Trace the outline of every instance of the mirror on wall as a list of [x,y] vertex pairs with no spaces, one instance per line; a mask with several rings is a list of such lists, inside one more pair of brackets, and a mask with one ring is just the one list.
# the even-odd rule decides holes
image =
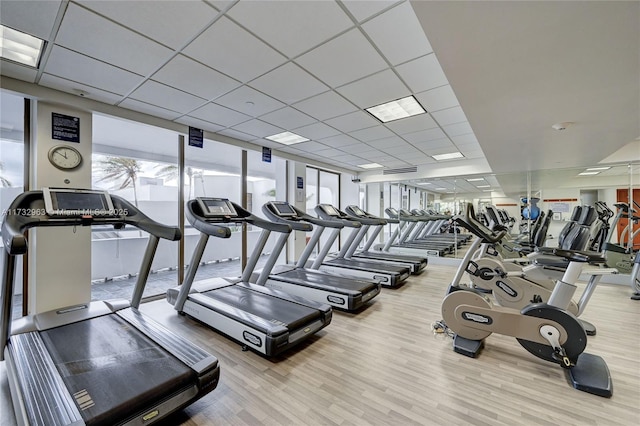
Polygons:
[[[623,203],[633,205],[634,199],[640,206],[640,163],[631,163],[576,169],[541,170],[515,173],[461,176],[446,178],[416,179],[394,182],[368,184],[382,187],[382,206],[413,209],[418,208],[443,214],[459,212],[470,201],[478,212],[482,212],[488,204],[494,205],[515,219],[511,232],[515,234],[529,229],[536,212],[547,212],[551,210],[553,215],[549,230],[549,238],[546,244],[552,246],[557,244],[557,235],[568,220],[574,207],[581,204],[593,205],[597,202],[605,203],[615,214],[618,210],[614,204]],[[623,239],[622,244],[633,244],[635,250],[640,249],[640,224],[627,220],[614,221],[615,215],[608,220],[613,229],[612,242],[617,244]],[[465,253],[464,246],[449,256],[460,257]],[[393,226],[389,226],[389,230],[384,233],[388,236],[394,230]],[[530,211],[534,214],[522,214]]]

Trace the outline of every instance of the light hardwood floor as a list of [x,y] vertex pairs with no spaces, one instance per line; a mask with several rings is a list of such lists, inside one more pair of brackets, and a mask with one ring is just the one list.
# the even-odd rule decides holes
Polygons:
[[[221,382],[214,391],[183,411],[168,418],[162,425],[495,425],[635,425],[639,423],[640,381],[640,302],[629,300],[630,288],[614,285],[600,285],[583,316],[598,326],[598,335],[589,339],[587,351],[605,357],[613,377],[614,396],[607,399],[580,392],[570,387],[561,368],[533,357],[512,338],[490,335],[479,358],[471,359],[452,352],[450,338],[432,333],[431,324],[441,318],[440,304],[447,285],[454,273],[454,267],[430,264],[421,276],[412,278],[400,289],[386,289],[363,311],[357,314],[335,312],[332,323],[308,343],[270,361],[252,352],[242,352],[239,345],[187,317],[179,317],[164,300],[144,304],[142,310],[170,328],[191,339],[218,357],[221,367]],[[0,404],[2,425],[11,424],[6,404]],[[0,390],[7,392],[5,379],[0,373]]]

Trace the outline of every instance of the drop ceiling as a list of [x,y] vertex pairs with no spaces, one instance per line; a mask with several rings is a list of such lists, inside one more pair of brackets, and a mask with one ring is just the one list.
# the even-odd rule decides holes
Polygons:
[[[357,166],[376,162],[388,170],[418,166],[408,178],[504,173],[526,170],[593,166],[640,136],[639,66],[640,2],[512,2],[304,1],[1,1],[0,18],[2,24],[45,39],[48,43],[37,71],[2,60],[1,75],[74,94],[82,93],[91,99],[148,114],[345,169],[370,180],[402,179],[403,175],[382,175],[383,169],[368,171]],[[363,110],[369,106],[413,95],[428,113],[383,124]],[[311,140],[289,146],[270,141],[264,137],[289,130]],[[431,156],[458,151],[465,157],[438,163]],[[558,121],[575,121],[575,125],[561,133],[550,129]]]

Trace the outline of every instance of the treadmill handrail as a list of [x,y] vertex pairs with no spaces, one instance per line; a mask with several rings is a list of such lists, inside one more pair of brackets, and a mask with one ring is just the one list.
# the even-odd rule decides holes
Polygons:
[[161,224],[150,218],[131,203],[121,197],[114,195],[110,195],[115,212],[127,212],[117,216],[95,216],[51,217],[46,215],[43,194],[41,190],[25,192],[17,196],[6,211],[2,225],[1,233],[5,249],[11,255],[18,255],[25,254],[28,249],[27,239],[24,235],[25,231],[33,227],[66,226],[113,225],[120,228],[128,224],[159,238],[175,241],[182,237],[182,233],[178,227]]
[[185,211],[185,215],[189,223],[197,230],[205,234],[221,238],[229,238],[231,235],[231,230],[228,226],[220,225],[200,219],[202,215],[201,207],[197,201],[198,200],[189,200],[187,203],[187,208]]
[[334,206],[331,206],[338,212],[340,216],[336,217],[327,215],[323,210],[319,204],[314,210],[318,213],[320,218],[325,220],[339,222],[337,223],[342,223],[343,227],[360,228],[363,224],[359,221],[355,220],[347,215],[342,211],[338,209]]
[[360,216],[355,213],[351,205],[350,205],[345,208],[345,212],[356,220],[360,222],[364,225],[370,225],[375,226],[386,225],[387,221],[382,218],[374,217],[365,212],[364,212],[366,216]]
[[263,213],[271,220],[278,223],[283,223],[291,226],[293,230],[307,232],[313,231],[313,226],[308,219],[303,216],[313,217],[306,214],[289,203],[283,202],[277,202],[280,203],[287,203],[295,212],[297,216],[289,216],[285,217],[278,215],[272,202],[267,202],[262,207]]
[[[225,223],[245,223],[256,226],[262,229],[279,233],[289,233],[293,230],[290,225],[278,223],[263,219],[257,216],[235,203],[230,201],[238,215],[234,216],[205,217],[201,209],[197,202],[191,203],[196,200],[191,200],[188,204],[191,215],[187,215],[187,219],[192,226],[202,232],[208,235],[216,236],[217,228],[213,225]],[[210,234],[209,231],[214,232]]]

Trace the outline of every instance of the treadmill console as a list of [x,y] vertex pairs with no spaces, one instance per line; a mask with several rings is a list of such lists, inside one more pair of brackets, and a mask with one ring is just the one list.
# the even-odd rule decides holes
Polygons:
[[326,214],[330,216],[336,217],[340,217],[341,216],[339,212],[331,205],[327,204],[320,204],[319,206],[324,212]]
[[359,217],[363,217],[367,216],[365,212],[357,206],[351,206],[351,209],[353,213]]
[[232,204],[228,199],[205,197],[197,197],[197,201],[202,211],[203,216],[207,218],[226,217],[237,217],[238,215]]
[[45,188],[42,189],[46,213],[50,216],[56,217],[95,216],[110,217],[122,215],[126,215],[126,212],[116,212],[113,205],[111,198],[107,191],[96,190],[58,188]]
[[298,217],[296,212],[289,203],[283,202],[269,202],[277,214],[278,216],[287,218]]

